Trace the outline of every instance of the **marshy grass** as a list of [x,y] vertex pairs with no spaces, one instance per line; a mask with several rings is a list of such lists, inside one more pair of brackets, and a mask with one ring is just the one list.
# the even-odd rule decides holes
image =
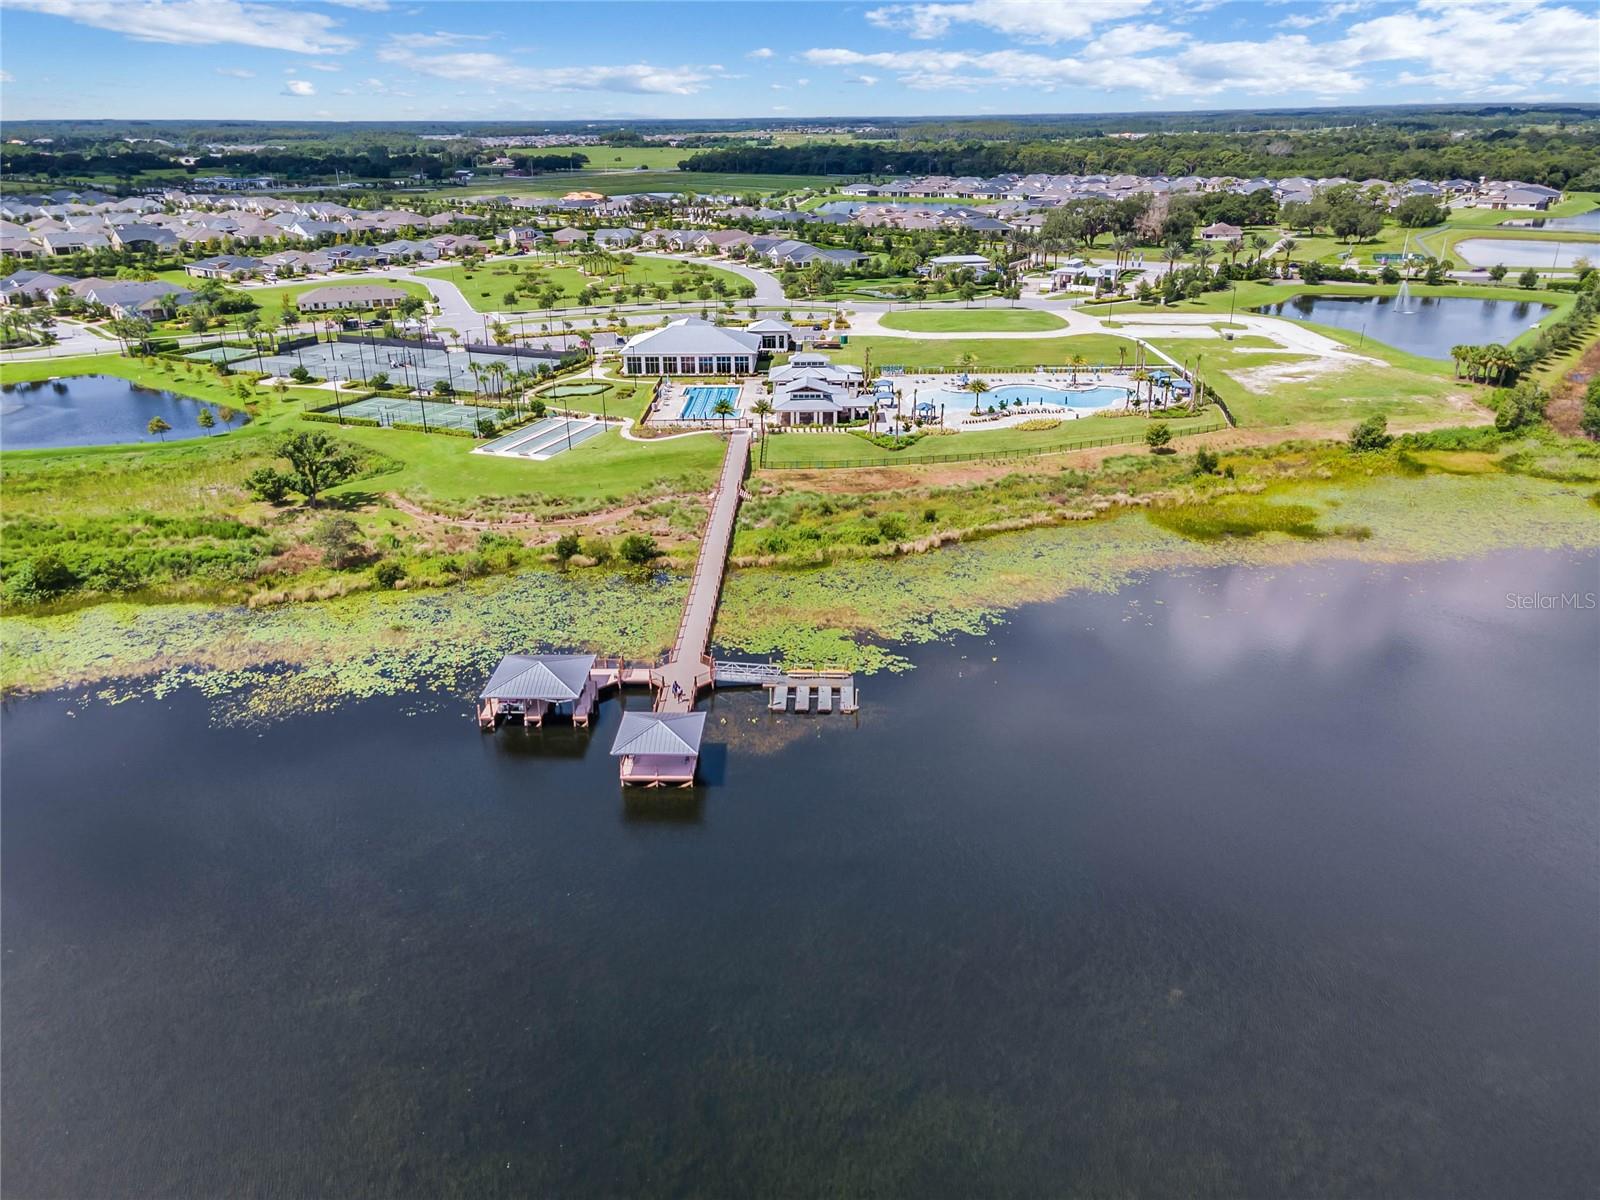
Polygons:
[[1317,510],[1305,504],[1275,504],[1256,496],[1230,496],[1213,502],[1195,501],[1160,506],[1149,510],[1149,519],[1158,526],[1193,540],[1212,541],[1228,538],[1246,538],[1268,533],[1280,533],[1299,538],[1312,539],[1328,536],[1330,532],[1317,526]]

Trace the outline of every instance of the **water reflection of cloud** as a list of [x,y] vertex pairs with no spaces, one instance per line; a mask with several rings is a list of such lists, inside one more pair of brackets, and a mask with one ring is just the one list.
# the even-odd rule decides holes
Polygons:
[[1505,557],[1429,564],[1377,565],[1358,570],[1348,561],[1288,569],[1232,567],[1195,574],[1167,574],[1151,577],[1138,608],[1154,635],[1145,641],[1151,657],[1171,667],[1217,677],[1236,670],[1249,658],[1264,656],[1293,663],[1297,669],[1324,675],[1347,673],[1385,655],[1446,650],[1469,626],[1482,636],[1492,636],[1497,629],[1524,625],[1537,614],[1508,606],[1506,592],[1555,594],[1570,577],[1570,557],[1559,553],[1527,552],[1508,562]]

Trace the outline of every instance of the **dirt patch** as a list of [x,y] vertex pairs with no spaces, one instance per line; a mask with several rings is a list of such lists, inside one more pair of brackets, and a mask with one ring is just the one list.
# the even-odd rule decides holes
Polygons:
[[506,531],[531,528],[592,528],[619,523],[634,515],[643,505],[630,505],[597,511],[577,516],[556,518],[528,516],[493,519],[452,517],[432,512],[398,495],[391,493],[386,497],[396,510],[410,516],[425,527],[485,531]]
[[1558,380],[1552,389],[1552,399],[1546,410],[1547,419],[1558,432],[1570,436],[1577,434],[1582,413],[1583,399],[1589,382],[1600,376],[1600,339],[1588,347],[1575,365]]
[[1292,362],[1276,362],[1240,370],[1226,371],[1228,375],[1248,390],[1260,395],[1270,395],[1283,385],[1301,384],[1329,375],[1336,374],[1357,365],[1383,365],[1381,361],[1356,355],[1327,355],[1300,359]]

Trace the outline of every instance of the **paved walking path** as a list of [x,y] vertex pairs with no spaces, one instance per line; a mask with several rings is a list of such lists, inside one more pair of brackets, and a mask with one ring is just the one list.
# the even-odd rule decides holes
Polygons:
[[673,713],[693,711],[699,688],[712,685],[711,669],[704,662],[710,638],[749,454],[751,434],[742,430],[731,434],[719,480],[713,496],[678,634],[669,659],[656,673],[657,693],[653,709],[658,712]]

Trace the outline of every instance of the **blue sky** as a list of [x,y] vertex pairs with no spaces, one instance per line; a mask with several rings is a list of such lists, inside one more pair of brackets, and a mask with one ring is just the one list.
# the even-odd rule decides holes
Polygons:
[[1554,99],[1600,101],[1600,10],[1593,0],[1320,0],[1188,0],[961,0],[888,4],[582,1],[566,3],[382,0],[0,0],[0,116],[11,118],[503,119],[527,121],[630,117],[794,117],[1255,108],[1316,104]]

